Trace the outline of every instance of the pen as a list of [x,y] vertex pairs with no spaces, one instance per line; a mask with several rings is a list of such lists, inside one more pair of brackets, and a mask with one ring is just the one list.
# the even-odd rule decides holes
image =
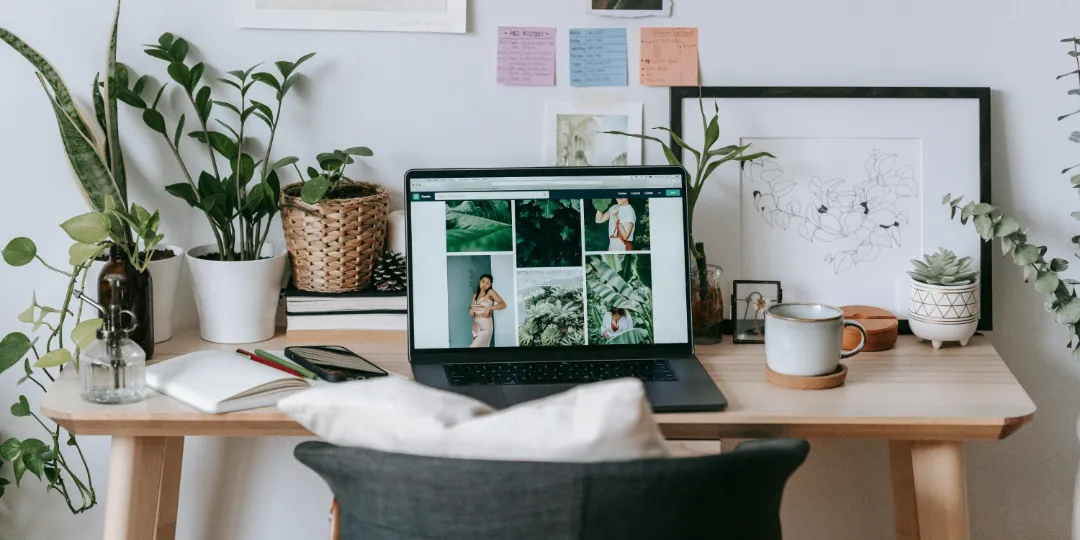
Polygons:
[[303,377],[311,379],[318,379],[317,375],[313,372],[301,366],[283,359],[264,350],[256,349],[255,351],[255,355],[293,370],[299,372]]
[[237,349],[235,353],[245,356],[254,361],[267,366],[301,378],[305,377],[299,372],[281,365],[275,363],[243,349]]

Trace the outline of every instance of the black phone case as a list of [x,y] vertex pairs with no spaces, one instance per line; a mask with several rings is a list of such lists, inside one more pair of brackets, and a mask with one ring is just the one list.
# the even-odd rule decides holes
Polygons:
[[313,372],[322,380],[333,383],[344,382],[352,380],[382,377],[387,375],[385,372],[381,374],[374,374],[367,372],[337,368],[329,368],[320,366],[309,361],[301,355],[295,353],[286,347],[285,352],[286,358]]

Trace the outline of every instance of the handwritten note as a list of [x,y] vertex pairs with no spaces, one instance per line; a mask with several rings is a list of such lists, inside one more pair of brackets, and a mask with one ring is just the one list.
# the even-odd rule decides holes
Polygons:
[[698,28],[641,28],[640,83],[647,86],[695,86],[699,85]]
[[571,85],[577,87],[610,86],[628,86],[628,65],[627,60],[628,50],[626,28],[597,28],[595,29],[570,29],[570,70]]
[[508,27],[500,27],[499,32],[497,78],[498,84],[525,86],[555,86],[556,52],[556,28]]

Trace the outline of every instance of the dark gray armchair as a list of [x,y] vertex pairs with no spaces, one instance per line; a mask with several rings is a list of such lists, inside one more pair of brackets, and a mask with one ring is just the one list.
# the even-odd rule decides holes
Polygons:
[[304,442],[295,449],[297,459],[317,472],[328,483],[337,500],[339,540],[657,540],[666,539],[781,540],[779,513],[784,484],[808,456],[809,444],[802,440],[747,441],[730,454],[690,458],[590,464],[544,463],[447,459],[394,454],[355,448],[343,448],[320,442]]

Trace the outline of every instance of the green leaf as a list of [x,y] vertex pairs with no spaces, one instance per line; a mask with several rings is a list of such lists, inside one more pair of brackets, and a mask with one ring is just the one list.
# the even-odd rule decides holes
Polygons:
[[1023,266],[1031,265],[1037,261],[1039,257],[1039,250],[1037,246],[1026,244],[1017,248],[1014,253],[1014,260],[1015,264]]
[[69,264],[72,266],[80,266],[88,260],[94,257],[103,249],[98,245],[75,242],[69,249]]
[[18,486],[20,483],[22,478],[26,471],[26,465],[20,454],[20,458],[12,461],[13,471],[15,475],[16,485]]
[[975,204],[972,210],[972,214],[976,216],[989,214],[997,208],[989,204],[985,203],[979,203]]
[[189,45],[187,41],[182,38],[176,38],[169,48],[169,52],[176,62],[183,62],[186,58],[189,51]]
[[324,176],[319,176],[305,182],[301,190],[301,199],[308,204],[316,204],[320,202],[330,188],[330,181]]
[[695,149],[687,143],[673,131],[665,127],[658,127],[653,129],[667,132],[678,146],[690,152],[699,163],[703,154]]
[[81,322],[72,329],[70,337],[77,347],[81,349],[84,348],[95,340],[97,331],[102,327],[103,320],[99,318],[85,320]]
[[137,79],[131,90],[134,94],[141,97],[146,87],[150,80],[150,77],[147,75],[143,75]]
[[191,74],[189,68],[180,61],[174,61],[168,66],[167,71],[171,78],[182,87],[186,89],[190,92],[189,83]]
[[1056,273],[1052,272],[1040,272],[1036,278],[1035,287],[1038,292],[1046,294],[1051,293],[1059,287],[1060,279]]
[[199,203],[199,199],[191,185],[187,183],[179,183],[170,185],[165,188],[167,192],[182,199],[193,207],[198,207]]
[[0,373],[2,373],[23,359],[32,348],[33,344],[25,334],[16,332],[6,335],[0,342]]
[[342,151],[346,154],[354,156],[370,157],[374,155],[372,150],[367,147],[353,147]]
[[98,212],[90,212],[70,219],[61,224],[61,228],[65,231],[72,240],[88,244],[95,244],[105,240],[109,237],[110,220],[105,214]]
[[1069,266],[1069,262],[1066,260],[1058,258],[1054,258],[1050,263],[1050,267],[1053,272],[1064,272],[1068,270]]
[[33,241],[28,238],[23,237],[19,237],[10,241],[2,251],[2,257],[7,264],[17,267],[26,265],[33,261],[36,255],[36,246]]
[[186,88],[193,91],[201,80],[205,70],[205,64],[200,62],[192,67],[189,74],[189,81]]
[[57,117],[62,115],[68,117],[74,130],[84,138],[88,140],[91,146],[96,146],[98,143],[95,135],[88,122],[84,119],[67,86],[57,71],[40,53],[23,41],[19,37],[0,27],[0,39],[9,45],[32,65],[52,91],[52,100],[57,110]]
[[0,444],[0,457],[7,461],[15,461],[20,455],[22,450],[20,441],[13,437],[6,440],[4,443]]
[[289,166],[299,162],[299,158],[290,156],[290,157],[283,158],[275,162],[270,166],[269,171],[275,171],[283,167]]
[[116,88],[116,98],[126,104],[135,108],[142,109],[147,108],[147,104],[141,97],[129,90],[121,88]]
[[[235,142],[226,135],[222,133],[213,131],[209,133],[209,139],[211,147],[223,156],[230,160],[235,160],[238,153],[238,148]],[[198,131],[188,135],[200,142],[205,144],[207,140],[206,132]]]
[[185,125],[186,119],[186,115],[182,114],[179,120],[174,134],[173,143],[177,150],[179,150],[182,133]]
[[252,74],[252,79],[271,87],[275,90],[280,92],[281,88],[281,85],[273,74],[263,72]]
[[1001,238],[1006,237],[1020,230],[1020,225],[1014,218],[1006,216],[1001,219],[994,227],[994,236]]
[[168,62],[172,62],[172,58],[167,51],[164,51],[160,49],[145,49],[144,53],[151,57],[159,59]]
[[42,356],[34,365],[34,367],[43,369],[57,367],[64,365],[72,360],[72,355],[67,349],[56,349]]
[[26,397],[22,395],[20,395],[17,402],[10,407],[10,413],[16,417],[25,417],[30,416],[31,413],[30,406]]
[[152,130],[163,135],[167,135],[167,130],[165,120],[161,113],[153,109],[145,109],[143,113],[142,117],[145,124]]
[[1067,325],[1075,324],[1080,321],[1080,300],[1074,297],[1067,300],[1056,312],[1056,320],[1058,324]]
[[986,240],[992,239],[994,235],[993,230],[993,222],[989,215],[984,214],[975,216],[974,223],[976,230],[981,237]]
[[293,65],[293,71],[295,71],[299,66],[318,54],[313,52],[314,53],[309,53],[303,56],[296,61]]
[[635,134],[618,131],[606,131],[605,134],[615,134],[637,139],[655,142],[661,145],[665,155],[665,157],[670,165],[681,166],[681,163],[672,151],[670,147],[658,138],[645,135]]
[[68,440],[67,438],[66,445],[69,446],[74,446],[78,443],[77,442],[75,435],[73,433],[69,433]]
[[122,148],[119,131],[118,92],[122,90],[126,91],[128,83],[128,72],[127,67],[116,62],[116,55],[118,31],[121,11],[121,4],[118,0],[112,24],[106,62],[104,101],[107,127],[105,135],[106,155],[107,166],[111,174],[119,195],[119,200],[126,204],[127,198],[127,180]]

